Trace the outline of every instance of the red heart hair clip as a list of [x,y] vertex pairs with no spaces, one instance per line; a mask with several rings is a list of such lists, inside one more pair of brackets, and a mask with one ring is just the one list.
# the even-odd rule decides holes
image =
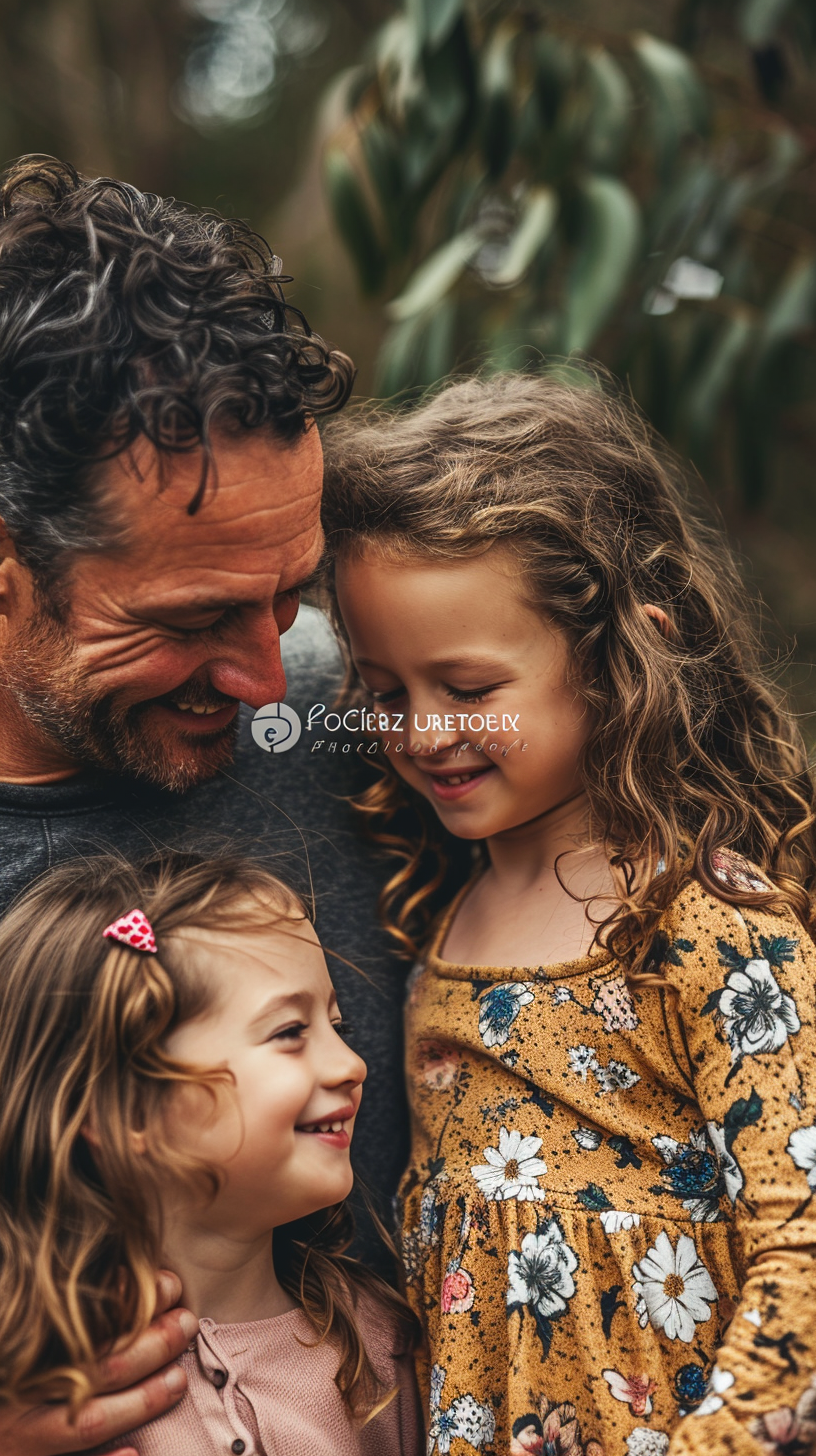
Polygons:
[[108,925],[103,932],[103,937],[114,939],[137,950],[149,953],[157,953],[157,947],[154,933],[151,924],[140,909],[134,908],[131,912]]

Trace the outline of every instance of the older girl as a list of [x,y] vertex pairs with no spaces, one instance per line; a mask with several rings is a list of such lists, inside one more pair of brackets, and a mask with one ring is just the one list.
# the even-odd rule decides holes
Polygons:
[[410,991],[407,1026],[414,1151],[402,1188],[404,1254],[411,1300],[427,1327],[431,1360],[424,1374],[432,1451],[630,1456],[807,1451],[816,1435],[816,1336],[812,1316],[816,1239],[816,954],[808,936],[814,868],[813,791],[799,734],[760,669],[726,541],[691,508],[676,469],[632,409],[586,376],[572,387],[552,378],[512,376],[453,384],[411,412],[355,417],[330,431],[326,525],[354,684],[378,716],[384,776],[360,806],[405,860],[384,901],[402,943],[411,946],[433,877],[434,824],[474,847],[476,874],[433,927]]

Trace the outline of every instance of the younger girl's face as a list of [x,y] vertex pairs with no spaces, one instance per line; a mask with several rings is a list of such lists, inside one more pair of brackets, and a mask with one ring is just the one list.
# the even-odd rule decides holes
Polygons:
[[338,602],[349,636],[354,663],[378,714],[388,715],[389,726],[376,734],[398,773],[430,801],[445,826],[455,835],[470,839],[488,838],[532,821],[582,792],[578,761],[591,726],[587,707],[569,680],[570,653],[565,635],[547,624],[523,597],[517,563],[510,551],[496,545],[479,558],[443,561],[416,559],[398,562],[373,550],[338,562],[336,576]]
[[339,1034],[340,1016],[321,947],[309,922],[284,919],[267,929],[249,929],[246,933],[185,929],[174,934],[199,975],[206,977],[215,993],[208,1011],[179,1027],[167,1038],[166,1051],[176,1059],[208,1068],[225,1067],[233,1074],[234,1088],[219,1089],[216,1105],[201,1086],[186,1086],[171,1094],[166,1115],[170,1137],[181,1151],[218,1165],[226,1179],[214,1202],[200,1211],[208,1228],[250,1238],[342,1200],[351,1191],[350,1140],[367,1068]]

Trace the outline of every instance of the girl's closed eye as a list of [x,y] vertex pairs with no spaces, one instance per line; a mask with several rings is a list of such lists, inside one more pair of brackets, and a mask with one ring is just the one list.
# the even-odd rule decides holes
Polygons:
[[302,1022],[296,1022],[273,1032],[265,1040],[269,1042],[299,1043],[302,1042],[308,1029],[308,1025]]
[[487,686],[469,690],[465,689],[458,689],[446,684],[446,692],[455,702],[468,703],[478,703],[505,684],[495,683]]
[[405,688],[401,686],[382,692],[376,692],[369,690],[369,695],[374,703],[381,704],[385,704],[398,699],[405,694]]

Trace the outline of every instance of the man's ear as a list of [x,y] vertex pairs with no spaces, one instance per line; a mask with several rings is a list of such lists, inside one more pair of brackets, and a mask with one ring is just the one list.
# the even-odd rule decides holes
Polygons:
[[645,604],[642,609],[645,615],[655,623],[661,635],[668,641],[675,641],[676,634],[674,626],[663,609],[653,604]]

